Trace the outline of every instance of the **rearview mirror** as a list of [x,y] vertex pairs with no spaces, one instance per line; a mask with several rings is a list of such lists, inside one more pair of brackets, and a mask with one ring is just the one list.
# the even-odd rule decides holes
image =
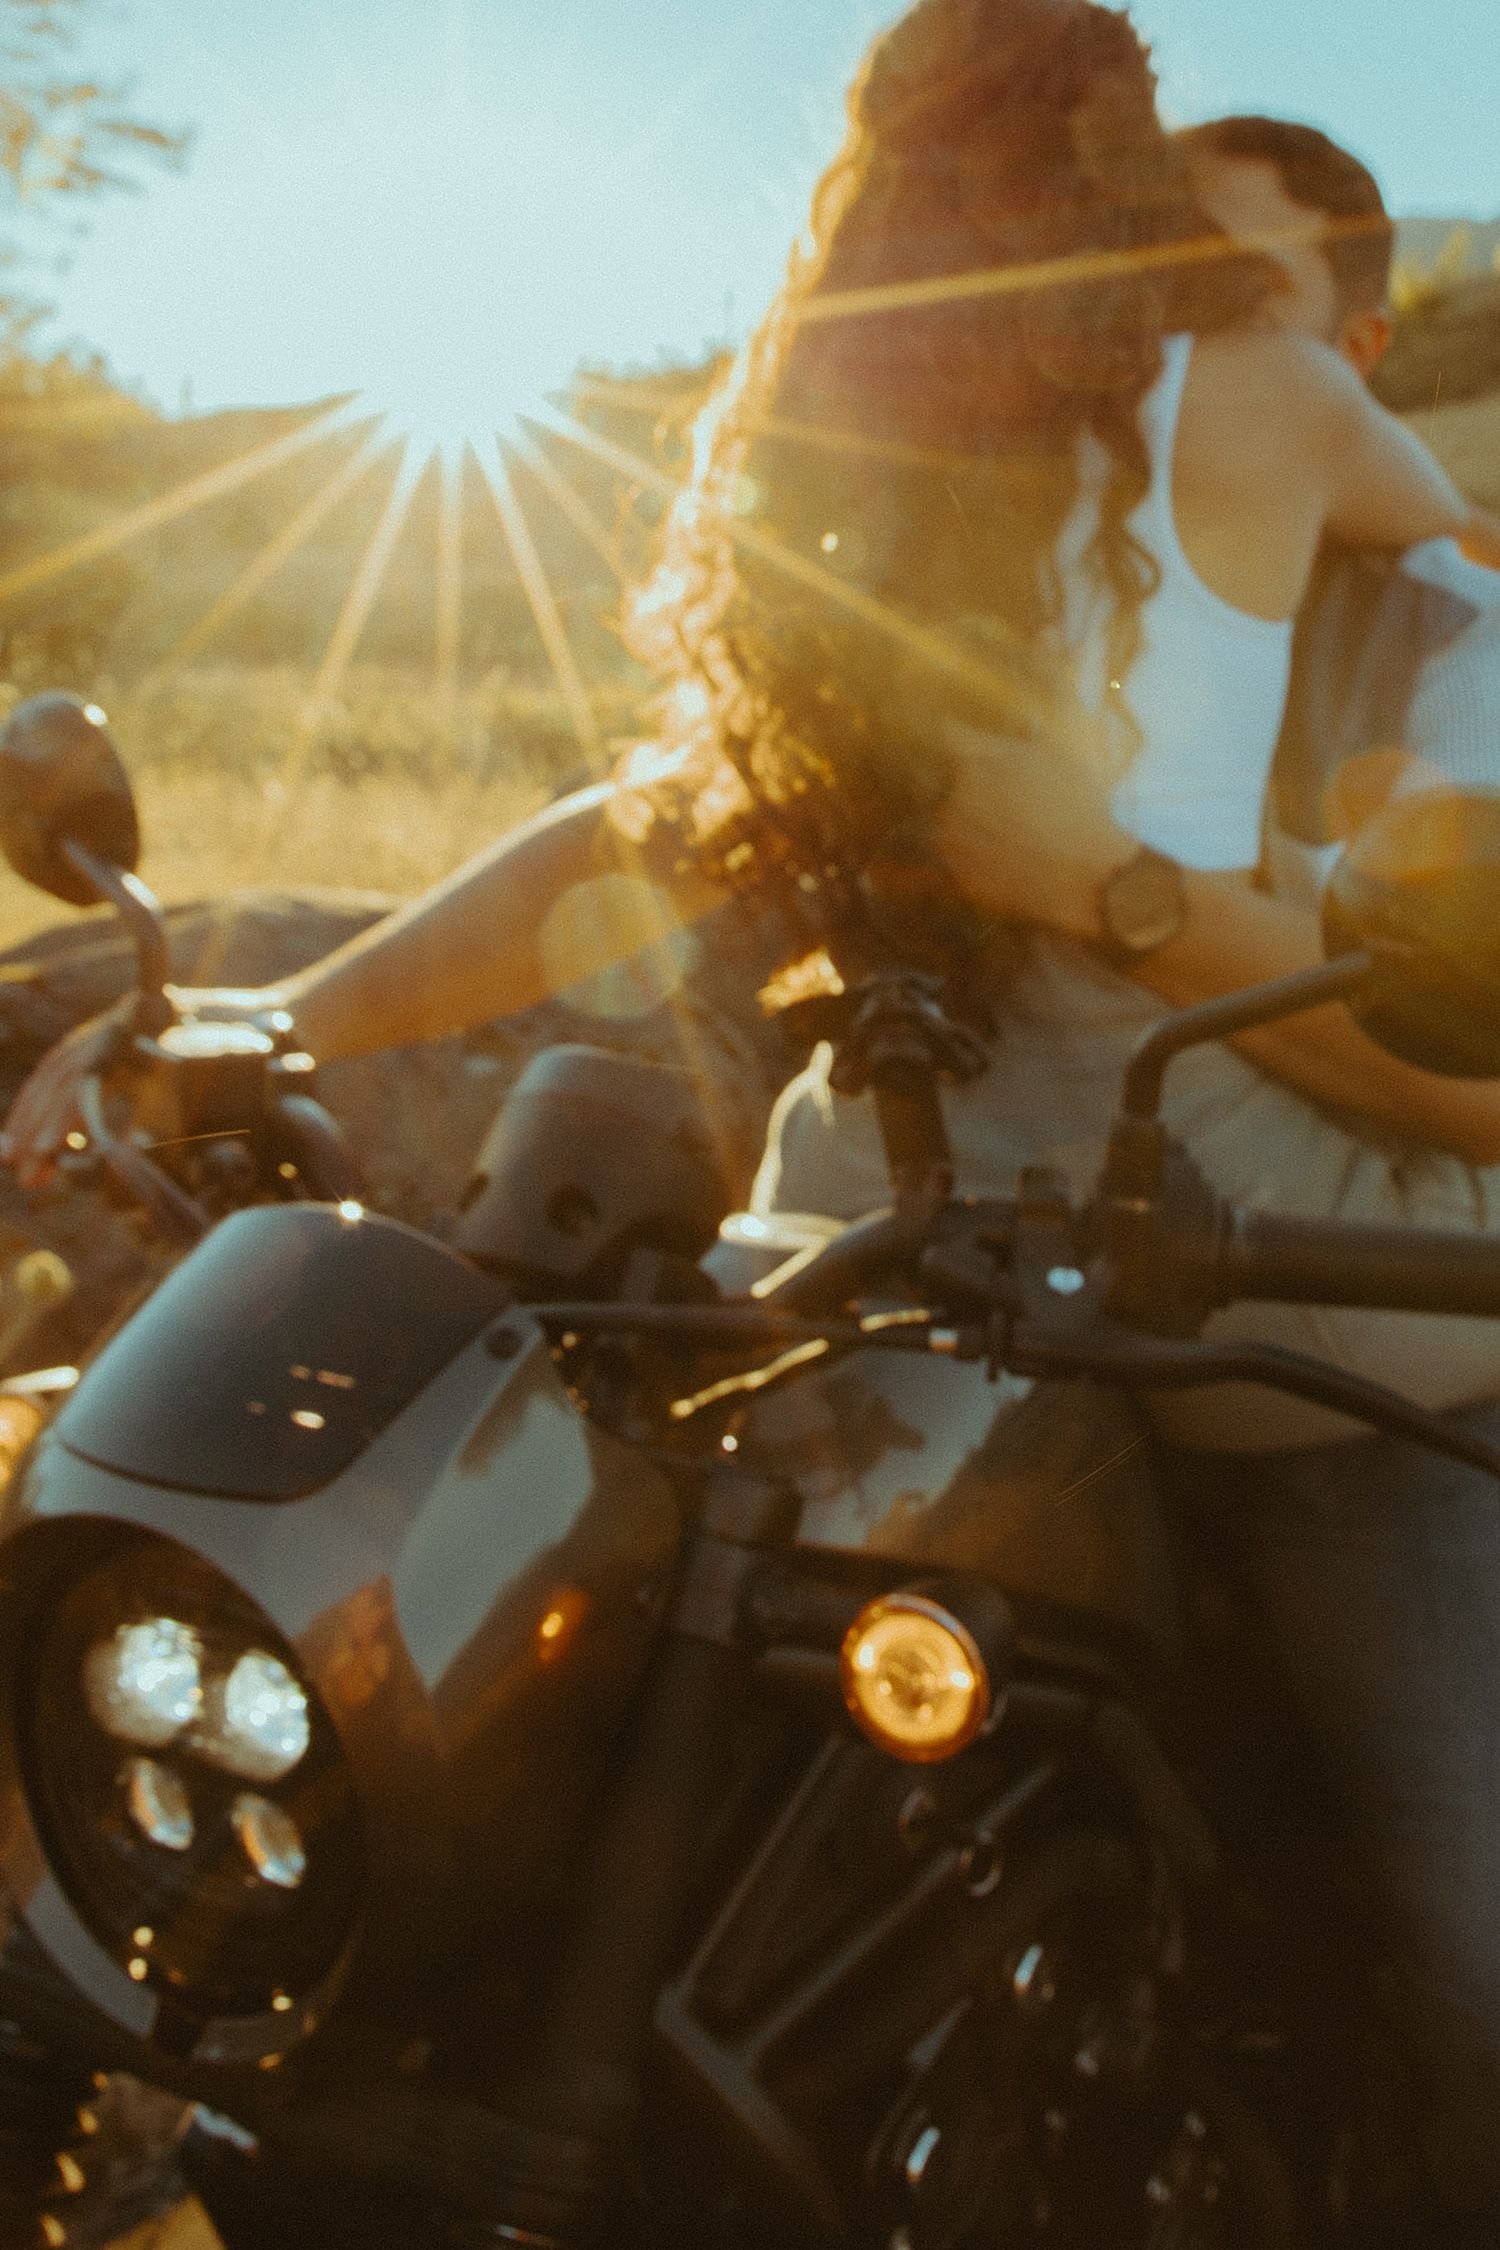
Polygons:
[[1409,1063],[1455,1078],[1500,1078],[1500,789],[1431,789],[1392,800],[1357,836],[1336,866],[1324,897],[1324,940],[1329,957],[1367,949],[1381,964],[1368,989],[1347,1003],[1364,1030],[1389,1052]]
[[96,904],[102,893],[64,849],[71,842],[114,867],[133,874],[139,858],[139,830],[133,793],[101,709],[70,694],[48,693],[20,703],[0,729],[0,847],[11,867],[22,879],[74,905]]

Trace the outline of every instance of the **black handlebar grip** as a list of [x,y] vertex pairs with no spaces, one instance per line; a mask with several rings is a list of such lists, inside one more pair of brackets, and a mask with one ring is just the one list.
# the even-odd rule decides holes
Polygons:
[[1214,1262],[1217,1302],[1252,1300],[1493,1317],[1500,1317],[1500,1238],[1460,1231],[1373,1227],[1237,1210],[1228,1213]]

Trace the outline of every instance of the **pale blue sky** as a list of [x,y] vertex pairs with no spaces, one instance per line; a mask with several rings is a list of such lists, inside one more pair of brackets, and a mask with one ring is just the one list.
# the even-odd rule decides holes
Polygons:
[[[102,0],[85,51],[91,65],[131,79],[141,112],[197,131],[187,171],[99,207],[66,272],[45,284],[61,306],[56,334],[84,341],[167,406],[282,400],[365,386],[415,419],[490,420],[565,376],[580,357],[643,365],[743,329],[774,287],[812,182],[839,135],[842,87],[869,36],[893,11],[879,0],[300,0]],[[1374,163],[1398,211],[1500,212],[1500,0],[1139,0],[1135,17],[1157,44],[1166,108],[1182,121],[1229,108],[1264,108],[1327,125]]]

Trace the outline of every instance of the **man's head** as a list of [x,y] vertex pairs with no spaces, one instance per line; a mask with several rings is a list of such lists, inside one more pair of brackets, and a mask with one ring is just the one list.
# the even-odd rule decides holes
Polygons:
[[1287,325],[1331,343],[1365,376],[1372,374],[1389,345],[1392,329],[1388,300],[1394,232],[1375,178],[1361,162],[1314,127],[1258,116],[1233,116],[1192,128],[1178,136],[1190,163],[1196,195],[1203,210],[1233,236],[1267,238],[1262,245],[1284,270],[1289,287],[1273,303],[1272,312]]

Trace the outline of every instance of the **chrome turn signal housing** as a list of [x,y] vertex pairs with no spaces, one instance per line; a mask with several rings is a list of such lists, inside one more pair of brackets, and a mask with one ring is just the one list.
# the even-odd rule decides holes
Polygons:
[[894,1757],[913,1763],[934,1763],[956,1756],[981,1733],[997,1707],[990,1666],[973,1631],[941,1602],[922,1590],[896,1590],[868,1604],[855,1618],[842,1642],[840,1665],[844,1699],[855,1722],[876,1746]]

